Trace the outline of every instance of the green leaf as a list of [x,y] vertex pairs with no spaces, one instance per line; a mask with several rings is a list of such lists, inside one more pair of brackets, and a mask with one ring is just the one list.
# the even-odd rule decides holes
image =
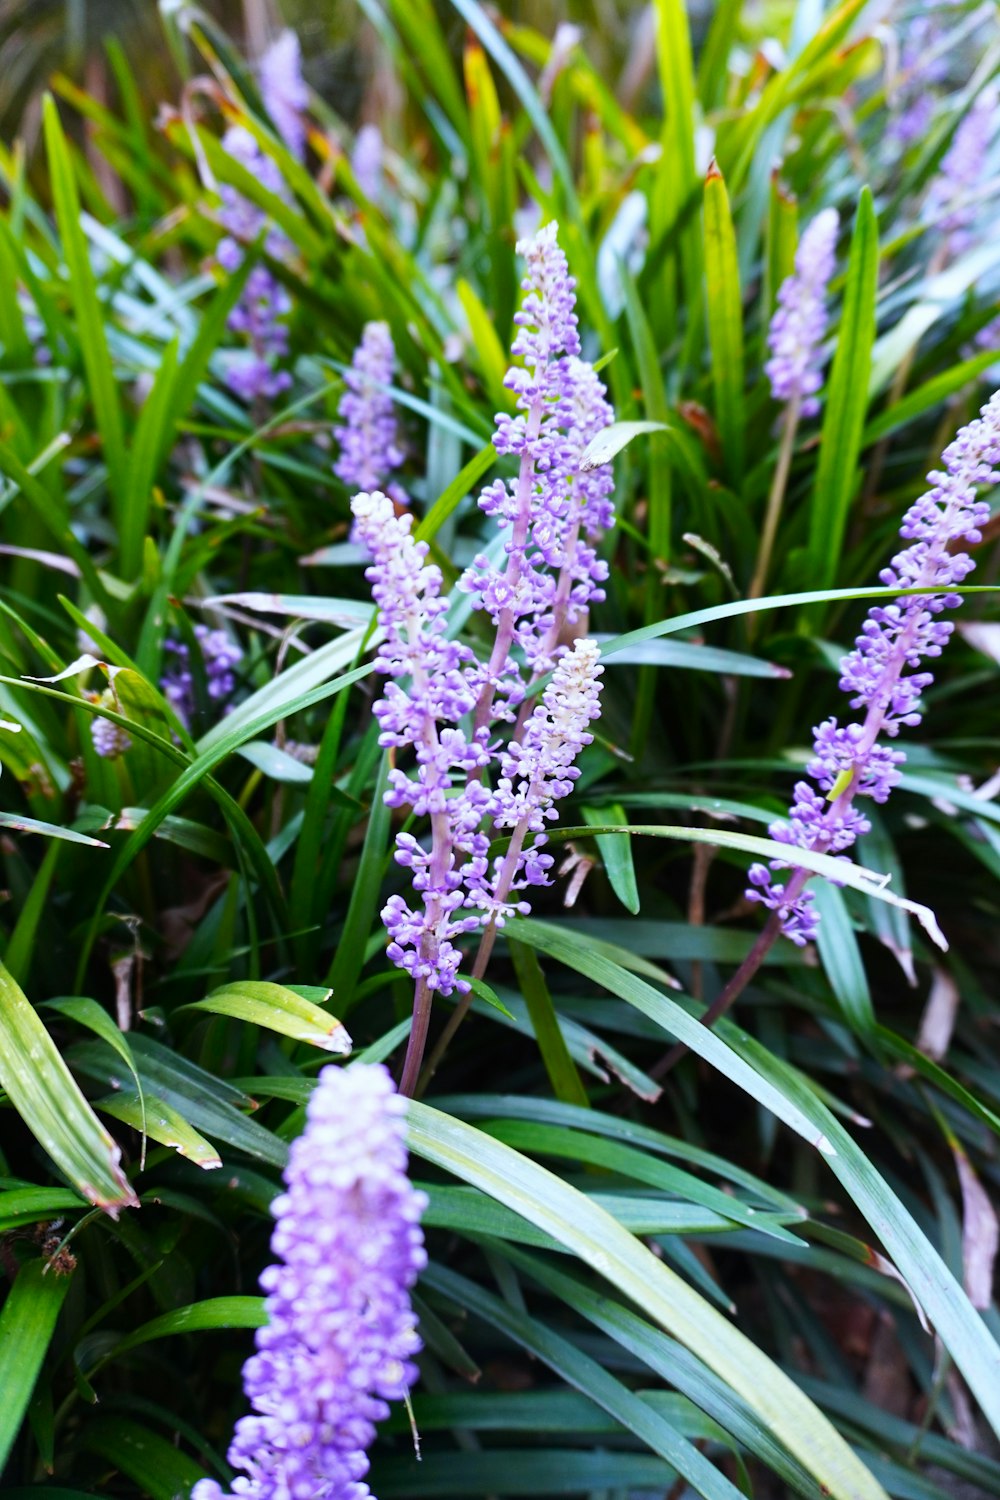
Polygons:
[[[595,837],[609,881],[616,895],[628,911],[636,916],[641,908],[632,855],[631,840],[627,834],[597,833]],[[585,805],[582,810],[585,821],[590,826],[598,827],[611,823],[627,825],[628,819],[624,810],[618,803],[611,803],[600,809]]]
[[609,464],[615,456],[640,435],[669,431],[669,424],[660,421],[634,420],[613,423],[596,434],[588,442],[579,463],[580,471],[589,471]]
[[705,181],[705,270],[708,326],[717,419],[727,475],[738,489],[744,476],[745,429],[742,301],[736,240],[727,190],[723,176],[713,160]]
[[836,578],[849,510],[856,486],[857,468],[867,407],[872,348],[876,323],[876,298],[879,258],[878,227],[871,192],[866,186],[860,197],[851,244],[844,301],[824,415],[815,484],[809,510],[807,565],[809,579],[823,587]]
[[204,1331],[223,1329],[255,1329],[265,1326],[267,1319],[262,1296],[229,1296],[204,1300],[163,1314],[143,1324],[118,1342],[111,1352],[110,1357],[116,1357],[132,1349],[161,1338]]
[[473,1128],[415,1101],[407,1102],[408,1141],[415,1154],[491,1195],[549,1234],[612,1284],[618,1294],[643,1307],[651,1318],[693,1350],[744,1399],[752,1402],[761,1420],[837,1500],[886,1500],[885,1492],[828,1421],[787,1376],[703,1298],[611,1216],[557,1176]]
[[221,1166],[221,1159],[216,1148],[188,1123],[180,1113],[154,1094],[144,1091],[141,1096],[135,1092],[121,1090],[93,1101],[94,1108],[123,1122],[162,1145],[174,1150],[201,1168],[208,1170]]
[[817,1147],[858,1206],[940,1336],[991,1423],[1000,1433],[1000,1348],[939,1255],[904,1206],[808,1082],[731,1023],[721,1023],[711,1031],[639,978],[592,950],[581,935],[565,936],[551,925],[520,918],[511,925],[517,935],[589,977],[632,1005],[698,1054]]
[[[142,1136],[146,1135],[143,1092],[140,1080],[127,1039],[102,1006],[91,997],[75,996],[45,1002],[45,1008],[52,1009],[86,1027],[104,1040],[124,1062],[132,1077],[136,1091],[136,1108],[140,1121],[136,1124],[134,1118],[129,1118],[127,1122],[137,1128]],[[143,1157],[146,1145],[143,1141]]]
[[551,1329],[454,1272],[437,1266],[431,1268],[426,1278],[432,1286],[471,1311],[557,1373],[572,1386],[589,1397],[647,1447],[667,1461],[706,1500],[739,1500],[740,1493],[676,1428],[666,1415],[653,1409],[578,1347]]
[[0,1472],[4,1468],[28,1406],[54,1331],[56,1321],[72,1277],[47,1270],[42,1259],[32,1259],[21,1266],[0,1312],[0,1390],[4,1394],[0,1406]]
[[515,941],[509,941],[509,950],[541,1056],[556,1097],[564,1102],[586,1106],[589,1102],[587,1092],[574,1063],[567,1044],[537,957],[532,949]]
[[463,468],[447,488],[436,500],[416,527],[413,533],[415,540],[433,540],[437,533],[477,483],[496,461],[497,456],[491,441],[479,451]]
[[835,995],[852,1029],[867,1038],[877,1052],[876,1024],[871,994],[859,946],[841,890],[827,882],[819,882],[812,889],[814,902],[821,918],[817,942],[820,958]]
[[80,1196],[66,1189],[45,1187],[16,1187],[0,1193],[0,1234],[31,1224],[61,1217],[66,1213],[86,1209],[87,1205]]
[[99,300],[87,241],[80,224],[81,212],[71,158],[53,97],[47,95],[43,102],[43,119],[55,209],[68,271],[76,325],[91,399],[108,469],[110,489],[116,501],[119,526],[123,526],[128,501],[125,445],[120,401],[105,334],[104,310]]
[[130,455],[128,493],[121,517],[119,539],[121,572],[124,578],[131,579],[140,572],[152,501],[153,484],[171,420],[178,374],[178,351],[176,341],[166,347],[152,386],[141,408]]
[[144,1425],[123,1416],[107,1414],[87,1422],[82,1434],[84,1446],[112,1464],[116,1470],[136,1483],[150,1500],[185,1500],[195,1483],[205,1475],[203,1467],[178,1449],[173,1443]]
[[57,839],[86,846],[106,849],[110,846],[106,842],[62,826],[8,812],[0,812],[0,828],[9,828],[17,832],[38,834]]
[[[736,850],[762,858],[781,861],[790,867],[798,866],[913,914],[936,944],[946,951],[948,946],[932,910],[906,898],[894,894],[887,886],[888,877],[851,862],[842,862],[834,856],[800,848],[793,849],[768,838],[721,829],[660,825],[630,824],[625,826],[605,825],[599,831],[606,833],[627,833],[632,836],[674,839]],[[555,828],[549,836],[554,841],[572,840],[599,829],[584,827]]]
[[571,219],[579,223],[581,216],[571,168],[563,146],[534,86],[514,52],[478,0],[450,0],[453,5],[504,74],[511,88],[523,107],[545,150],[561,189]]
[[277,983],[247,980],[234,982],[215,990],[204,1000],[181,1007],[177,1013],[203,1011],[232,1017],[270,1030],[329,1052],[345,1055],[351,1051],[351,1040],[341,1021],[293,990]]
[[86,1199],[115,1216],[122,1206],[136,1206],[137,1199],[120,1166],[121,1150],[94,1114],[35,1011],[9,973],[0,964],[0,1083],[25,1123],[47,1153]]

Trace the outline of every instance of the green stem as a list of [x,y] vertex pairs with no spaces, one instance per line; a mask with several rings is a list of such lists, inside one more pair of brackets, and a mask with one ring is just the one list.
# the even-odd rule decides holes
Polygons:
[[[769,494],[764,524],[754,572],[748,594],[748,598],[760,598],[764,593],[790,470],[801,409],[801,399],[795,396],[787,406],[778,458]],[[752,634],[754,627],[752,616],[747,632]]]

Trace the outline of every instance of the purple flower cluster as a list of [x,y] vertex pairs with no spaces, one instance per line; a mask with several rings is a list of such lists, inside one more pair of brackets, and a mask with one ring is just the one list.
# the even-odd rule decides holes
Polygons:
[[[600,668],[596,643],[578,639],[570,652],[563,638],[602,594],[606,566],[596,557],[596,540],[613,519],[610,469],[583,470],[581,460],[588,440],[613,419],[601,381],[580,356],[572,282],[553,224],[519,248],[529,263],[513,353],[523,361],[508,372],[507,385],[517,393],[518,414],[497,416],[496,451],[519,458],[518,479],[490,484],[479,500],[484,512],[509,527],[504,568],[495,570],[483,555],[461,582],[496,626],[496,644],[485,667],[465,645],[447,638],[441,572],[426,562],[427,546],[411,538],[412,517],[399,515],[384,493],[360,493],[352,503],[358,537],[374,555],[368,574],[385,637],[375,665],[390,681],[376,709],[383,747],[415,752],[415,772],[393,769],[386,801],[430,819],[429,847],[407,832],[397,837],[397,861],[413,871],[416,910],[400,894],[391,897],[382,914],[390,936],[389,956],[427,990],[467,991],[456,940],[483,925],[500,928],[511,909],[528,911],[511,893],[548,882],[552,859],[542,851],[553,802],[569,793],[577,773],[573,764],[599,711]],[[535,710],[528,714],[527,685],[554,667],[553,677]],[[507,853],[489,864],[489,830],[512,830]],[[506,744],[495,734],[495,726],[517,720]]]
[[334,435],[341,449],[333,470],[346,486],[356,491],[371,491],[383,488],[399,504],[408,504],[405,493],[400,486],[386,484],[389,475],[404,462],[405,455],[400,445],[393,401],[385,389],[393,381],[395,353],[388,323],[373,321],[366,324],[349,368],[345,373],[345,390],[338,408],[340,424],[334,428]]
[[[272,399],[291,385],[291,375],[275,366],[288,352],[288,328],[284,321],[291,309],[291,299],[279,280],[268,267],[259,263],[252,268],[238,303],[229,316],[229,329],[246,337],[249,346],[245,353],[231,357],[226,366],[226,383],[242,400]],[[217,248],[216,259],[222,270],[233,274],[241,265],[247,247],[255,242],[267,224],[266,214],[227,183],[221,187],[222,205],[219,218],[226,233]],[[254,136],[242,126],[231,126],[221,141],[226,152],[255,176],[268,191],[283,197],[285,190],[279,167],[262,152]],[[273,259],[281,260],[289,254],[288,239],[272,227],[265,236],[264,248]]]
[[[236,684],[234,669],[242,659],[243,652],[221,629],[212,630],[199,623],[193,630],[201,649],[208,696],[214,702],[224,704],[233,694]],[[173,660],[160,681],[161,690],[185,728],[190,728],[196,707],[195,682],[190,666],[189,646],[183,641],[169,639],[165,641],[165,650]]]
[[797,401],[802,416],[814,415],[819,409],[818,393],[822,384],[822,345],[827,326],[826,292],[833,273],[838,225],[836,210],[824,209],[812,220],[803,233],[795,257],[795,271],[783,282],[778,294],[779,305],[772,319],[768,335],[768,347],[772,355],[765,367],[775,401],[782,402]]
[[[91,736],[94,749],[97,755],[105,759],[117,759],[131,748],[132,741],[125,729],[108,719],[97,717],[91,721]],[[113,689],[107,689],[100,697],[100,706],[121,712],[121,706]]]
[[[398,516],[387,495],[360,493],[352,503],[358,536],[375,558],[367,573],[385,636],[374,667],[390,679],[376,708],[382,747],[416,751],[416,775],[411,778],[398,768],[392,771],[386,801],[391,807],[408,807],[431,820],[431,850],[425,851],[410,834],[397,836],[397,861],[413,870],[413,887],[422,900],[418,910],[411,909],[400,894],[391,897],[382,914],[390,937],[389,957],[418,980],[446,995],[469,986],[457,977],[462,957],[452,939],[479,926],[479,917],[464,912],[469,888],[479,888],[486,873],[488,841],[478,830],[491,805],[491,795],[475,777],[489,762],[485,730],[467,737],[459,723],[475,706],[476,692],[470,673],[471,649],[445,636],[447,601],[441,597],[441,570],[425,562],[428,544],[412,540],[412,515]],[[453,780],[461,789],[452,796]]]
[[497,627],[495,645],[483,677],[476,724],[488,722],[498,694],[506,707],[497,715],[511,717],[526,688],[518,651],[533,678],[551,669],[564,633],[584,617],[590,603],[603,600],[607,565],[597,557],[594,543],[613,522],[613,474],[607,466],[584,472],[580,464],[588,441],[614,420],[604,387],[591,366],[581,359],[575,307],[575,283],[556,237],[557,226],[552,222],[516,248],[526,259],[525,300],[515,319],[518,329],[511,352],[521,361],[506,372],[505,385],[516,394],[517,415],[498,414],[494,443],[497,452],[519,458],[518,474],[512,482],[500,478],[483,490],[478,503],[485,514],[510,527],[503,566],[497,567],[481,554],[460,582]]
[[925,136],[933,118],[936,103],[933,88],[947,77],[948,65],[942,45],[946,40],[947,30],[939,17],[921,11],[907,19],[899,59],[900,85],[896,98],[898,110],[890,120],[888,130],[889,138],[900,150],[904,150]]
[[256,1334],[256,1350],[243,1367],[244,1388],[256,1414],[238,1420],[227,1458],[246,1475],[235,1480],[229,1497],[216,1480],[202,1479],[192,1489],[192,1500],[363,1500],[372,1493],[364,1480],[376,1424],[388,1415],[387,1401],[403,1399],[418,1375],[412,1360],[421,1347],[409,1293],[426,1261],[419,1221],[427,1200],[407,1179],[402,1102],[384,1066],[324,1067],[308,1104],[306,1129],[293,1143],[285,1175],[286,1190],[271,1207],[277,1221],[270,1246],[278,1260],[261,1275],[268,1321]]
[[373,123],[366,123],[360,127],[355,138],[351,159],[351,169],[360,190],[365,197],[373,201],[378,201],[382,190],[384,155],[384,141],[379,127]]
[[300,44],[297,35],[290,29],[285,29],[265,52],[260,63],[260,84],[263,101],[266,111],[292,155],[300,160],[304,157],[306,136],[303,115],[308,105],[308,92],[302,76]]
[[[854,709],[866,711],[863,720],[842,726],[833,716],[814,729],[814,754],[807,773],[827,796],[821,798],[805,780],[797,783],[789,820],[770,825],[771,838],[788,845],[839,856],[870,828],[869,820],[852,805],[859,794],[883,804],[900,778],[904,754],[879,741],[881,734],[893,740],[902,728],[920,724],[920,695],[934,678],[921,664],[940,655],[954,627],[939,616],[960,604],[961,596],[950,591],[971,573],[975,563],[959,545],[977,543],[990,512],[988,503],[977,498],[978,486],[1000,482],[1000,395],[997,391],[983,408],[980,417],[959,431],[942,456],[943,470],[928,475],[931,488],[906,511],[900,534],[909,543],[879,575],[887,587],[920,590],[871,609],[853,650],[842,659],[840,685]],[[805,886],[810,873],[799,866],[784,885],[773,882],[772,872],[786,868],[782,861],[772,861],[770,868],[758,863],[750,869],[747,897],[777,913],[786,936],[800,946],[815,938],[819,919]]]
[[997,131],[998,115],[996,93],[990,88],[980,94],[960,122],[928,195],[927,211],[947,237],[948,250],[953,254],[959,253],[971,243],[970,231],[979,212],[976,191],[983,179],[985,162]]

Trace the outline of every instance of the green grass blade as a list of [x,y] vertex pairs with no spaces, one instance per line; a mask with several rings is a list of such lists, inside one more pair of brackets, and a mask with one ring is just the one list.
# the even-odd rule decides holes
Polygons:
[[744,366],[742,302],[735,231],[725,181],[714,161],[705,180],[705,273],[707,296],[707,316],[717,420],[727,474],[736,488],[742,483],[745,452]]
[[465,1278],[446,1268],[432,1266],[425,1277],[429,1284],[491,1325],[545,1364],[607,1412],[650,1449],[666,1460],[706,1500],[739,1500],[740,1491],[688,1442],[665,1416],[657,1412],[569,1340]]
[[21,1266],[0,1313],[0,1390],[4,1394],[0,1406],[0,1472],[4,1468],[34,1390],[71,1277],[46,1270],[45,1262],[34,1258]]
[[44,97],[43,118],[55,210],[70,279],[70,288],[83,361],[109,476],[109,486],[117,506],[119,525],[123,522],[127,499],[126,456],[121,405],[105,334],[104,311],[99,300],[88,245],[80,224],[80,204],[70,155],[53,97]]
[[180,1008],[175,1014],[196,1011],[229,1016],[270,1030],[332,1053],[345,1054],[350,1051],[350,1039],[342,1023],[328,1012],[285,986],[270,982],[241,980],[216,989],[205,999]]
[[509,950],[541,1056],[556,1098],[564,1102],[586,1107],[589,1102],[587,1093],[568,1048],[540,965],[534,950],[515,941],[509,941]]
[[[628,835],[599,833],[594,836],[603,860],[606,874],[614,892],[625,908],[634,915],[638,914],[640,907],[639,893],[632,856],[631,841]],[[587,825],[598,827],[612,823],[628,824],[628,820],[623,808],[619,804],[613,803],[603,808],[584,806],[582,810]]]
[[740,1395],[753,1403],[761,1421],[838,1500],[886,1500],[885,1492],[824,1416],[787,1376],[692,1288],[609,1215],[560,1178],[479,1131],[422,1104],[410,1100],[407,1111],[409,1145],[417,1155],[491,1195],[549,1234],[612,1283],[617,1292],[645,1309],[648,1315],[693,1351]]
[[31,1004],[7,971],[0,965],[0,1083],[32,1134],[74,1185],[91,1203],[115,1215],[122,1206],[134,1206],[137,1199],[120,1166],[120,1149],[96,1117]]
[[848,514],[857,484],[857,469],[867,407],[871,355],[875,331],[875,304],[879,260],[878,229],[871,192],[864,188],[859,202],[850,251],[844,302],[824,417],[815,484],[810,506],[806,564],[809,578],[821,587],[832,583],[837,575]]

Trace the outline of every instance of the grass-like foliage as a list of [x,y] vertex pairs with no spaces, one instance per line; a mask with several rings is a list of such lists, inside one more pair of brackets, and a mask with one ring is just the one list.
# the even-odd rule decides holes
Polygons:
[[[1000,1119],[1000,646],[996,407],[970,429],[1000,381],[1000,146],[995,19],[991,6],[656,4],[542,8],[454,0],[366,0],[304,30],[305,87],[287,35],[263,63],[198,6],[141,1],[119,40],[92,49],[86,91],[33,31],[3,101],[23,104],[24,135],[0,145],[0,1452],[4,1496],[200,1497],[232,1490],[229,1441],[248,1404],[239,1373],[266,1315],[258,1288],[286,1167],[295,1243],[309,1244],[309,1203],[329,1236],[316,1286],[346,1308],[351,1285],[385,1286],[386,1261],[357,1274],[346,1250],[353,1203],[300,1185],[330,1139],[396,1194],[371,1240],[422,1199],[427,1261],[414,1288],[419,1374],[377,1433],[367,1480],[375,1496],[907,1500],[1000,1494],[1000,1317],[993,1299]],[[383,1083],[339,1094],[318,1072],[381,1063],[402,1081],[412,1194],[368,1114]],[[548,349],[537,306],[543,256],[566,257],[577,322]],[[346,1488],[260,1485],[252,1495],[346,1496]],[[350,1378],[318,1345],[308,1380]]]

